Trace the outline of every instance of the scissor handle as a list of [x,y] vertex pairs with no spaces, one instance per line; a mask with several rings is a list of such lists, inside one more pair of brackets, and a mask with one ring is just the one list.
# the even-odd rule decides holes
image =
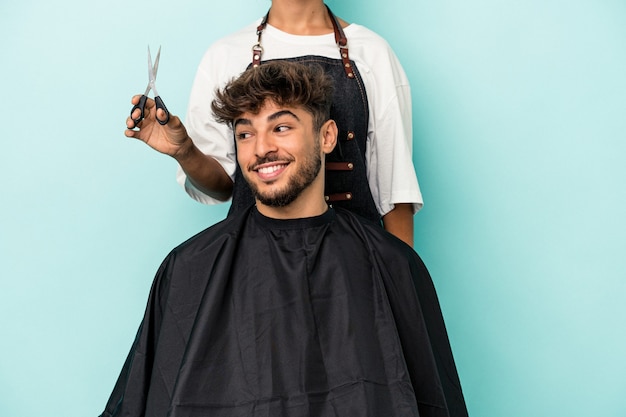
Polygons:
[[[138,123],[142,121],[144,119],[146,100],[147,102],[147,97],[146,95],[142,95],[138,104],[133,106],[131,109],[130,114],[131,119],[133,120],[134,124],[133,128],[137,127]],[[139,117],[135,118],[133,118],[133,114],[136,109],[139,109],[140,111]]]
[[154,100],[155,100],[156,109],[162,109],[165,113],[165,120],[160,120],[156,114],[155,112],[155,117],[159,124],[164,125],[168,123],[170,116],[169,112],[166,107],[163,101],[160,97],[161,96],[156,96]]

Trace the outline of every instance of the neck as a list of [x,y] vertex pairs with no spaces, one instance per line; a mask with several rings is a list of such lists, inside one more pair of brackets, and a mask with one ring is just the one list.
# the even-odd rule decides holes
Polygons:
[[333,27],[325,5],[322,0],[272,0],[272,4],[268,18],[268,23],[280,30],[291,34],[300,35],[321,35],[333,32]]
[[318,178],[297,197],[293,202],[286,206],[282,207],[276,207],[264,205],[258,200],[256,200],[256,205],[259,212],[267,217],[281,220],[303,218],[319,216],[329,209],[324,197],[324,187],[323,176],[318,176]]
[[296,204],[292,203],[287,207],[282,207],[280,208],[265,206],[257,202],[257,208],[260,213],[267,217],[280,220],[296,219],[314,217],[321,215],[328,210],[328,206],[323,199],[316,205],[311,204],[304,207],[300,207]]

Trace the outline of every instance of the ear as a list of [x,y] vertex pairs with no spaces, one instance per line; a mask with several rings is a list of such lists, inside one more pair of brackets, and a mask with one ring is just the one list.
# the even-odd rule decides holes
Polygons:
[[320,131],[321,139],[321,148],[324,154],[328,154],[332,152],[335,147],[337,142],[338,130],[337,126],[334,120],[330,119],[324,123]]

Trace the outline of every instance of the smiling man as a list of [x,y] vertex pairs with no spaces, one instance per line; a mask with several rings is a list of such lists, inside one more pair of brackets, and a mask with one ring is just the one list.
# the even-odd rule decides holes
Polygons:
[[154,281],[145,316],[120,376],[102,416],[225,417],[322,417],[467,416],[466,408],[436,294],[427,271],[417,254],[407,245],[372,222],[327,204],[324,194],[324,158],[336,145],[337,127],[329,117],[332,83],[321,70],[282,60],[250,69],[218,91],[212,109],[217,119],[233,127],[239,165],[253,191],[256,205],[207,229],[173,250],[163,262]]
[[[244,177],[249,184],[258,203],[259,210],[270,217],[282,218],[294,216],[307,217],[323,213],[328,208],[320,192],[323,188],[323,177],[319,175],[323,162],[323,154],[328,153],[335,146],[337,129],[333,121],[329,120],[323,127],[314,128],[311,115],[302,109],[285,110],[270,102],[265,105],[257,115],[244,114],[234,122],[238,161],[244,170]],[[318,135],[324,138],[323,151]]]
[[334,150],[337,140],[337,127],[334,121],[329,119],[333,85],[331,79],[321,75],[322,69],[304,70],[304,66],[273,63],[258,71],[249,71],[218,93],[212,107],[217,120],[230,125],[234,131],[238,164],[256,199],[258,210],[265,215],[276,218],[309,217],[322,214],[328,208],[324,196],[324,176],[320,174],[324,167],[325,156]]

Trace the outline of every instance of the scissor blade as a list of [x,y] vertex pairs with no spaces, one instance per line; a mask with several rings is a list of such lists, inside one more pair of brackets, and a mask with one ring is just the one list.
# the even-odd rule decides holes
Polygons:
[[155,95],[158,96],[155,85],[157,70],[158,72],[158,63],[159,65],[161,46],[159,48],[154,66],[152,64],[152,60],[151,55],[150,48],[148,45],[148,63],[149,81],[147,90],[148,92],[151,88]]
[[159,46],[159,47],[155,61],[153,68],[153,74],[155,80],[157,75],[159,63],[160,58],[161,46]]
[[150,82],[154,83],[158,71],[158,67],[160,58],[161,47],[160,46],[153,66],[152,63],[150,49],[148,45],[148,66],[149,78]]
[[154,73],[151,56],[150,48],[148,45],[148,72],[149,82],[152,82],[155,78]]

